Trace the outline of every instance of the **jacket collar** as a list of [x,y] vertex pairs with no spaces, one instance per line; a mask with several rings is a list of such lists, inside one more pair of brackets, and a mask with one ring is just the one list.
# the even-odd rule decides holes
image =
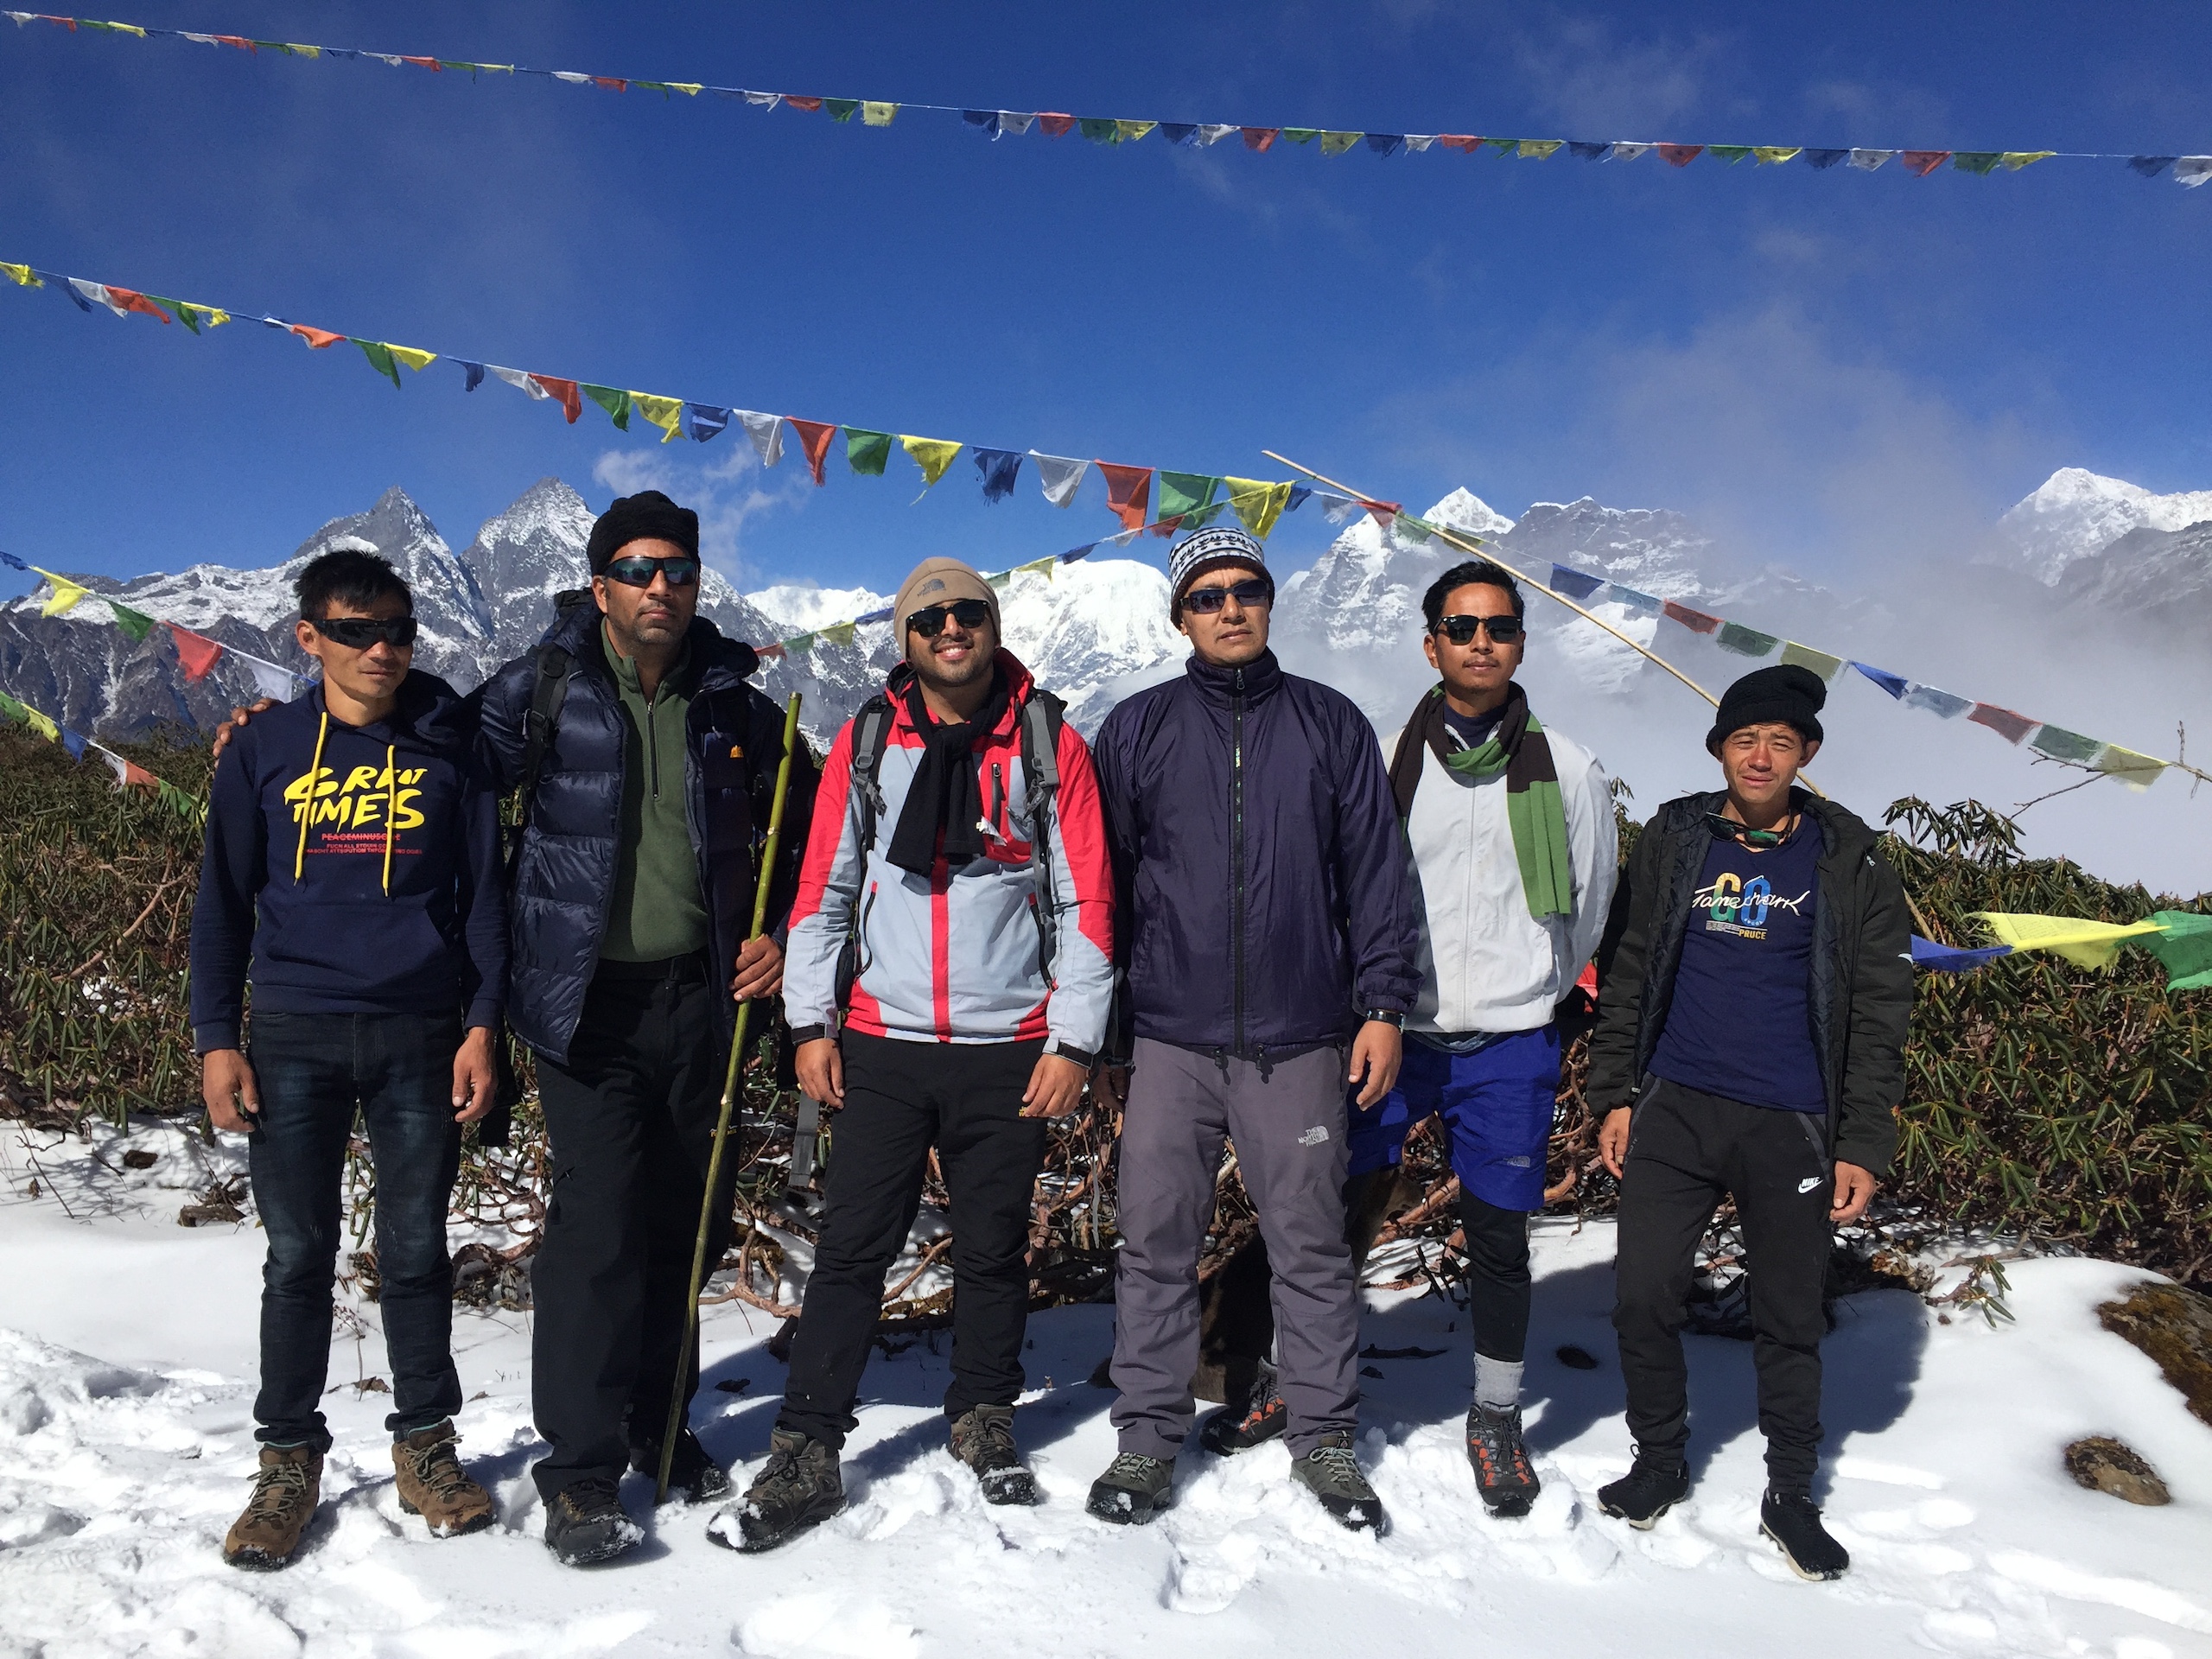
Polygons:
[[1248,704],[1265,699],[1279,688],[1284,677],[1278,658],[1270,648],[1252,662],[1239,668],[1227,668],[1205,663],[1194,652],[1186,662],[1185,672],[1188,682],[1205,702],[1226,709],[1240,693]]
[[[427,671],[411,669],[400,683],[393,713],[383,721],[357,729],[370,736],[404,747],[435,754],[450,753],[467,739],[470,728],[465,702],[445,680]],[[324,687],[319,680],[311,685],[304,699],[318,719],[327,712]]]
[[[1792,786],[1790,804],[1815,822],[1822,834],[1823,856],[1833,858],[1842,853],[1854,857],[1874,843],[1878,837],[1872,828],[1846,808],[1815,795],[1802,787]],[[1705,814],[1719,812],[1726,802],[1726,791],[1712,791],[1681,798],[1679,805],[1684,810],[1683,828],[1700,828]]]
[[[1008,694],[1007,709],[990,735],[998,738],[1015,730],[1022,708],[1035,689],[1033,677],[1011,652],[1001,645],[995,653],[995,665],[1006,678]],[[893,731],[916,730],[906,706],[906,691],[914,675],[910,664],[903,661],[894,666],[887,677],[885,690],[893,711]]]

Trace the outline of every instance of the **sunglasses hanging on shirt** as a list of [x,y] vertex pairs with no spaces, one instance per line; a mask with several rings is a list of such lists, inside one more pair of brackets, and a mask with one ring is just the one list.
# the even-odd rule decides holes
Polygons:
[[354,618],[302,619],[322,637],[350,650],[367,650],[381,639],[398,649],[412,647],[417,636],[418,626],[416,619],[410,616],[393,619]]
[[1753,830],[1719,813],[1709,812],[1705,815],[1706,825],[1715,840],[1733,840],[1754,850],[1764,850],[1778,845],[1786,841],[1796,828],[1796,819],[1794,814],[1789,823],[1780,830]]

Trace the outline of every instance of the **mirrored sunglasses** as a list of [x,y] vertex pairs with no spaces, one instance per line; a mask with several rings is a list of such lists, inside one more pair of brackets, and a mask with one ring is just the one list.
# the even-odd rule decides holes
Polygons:
[[611,560],[604,573],[609,580],[638,588],[650,587],[657,573],[665,576],[669,586],[677,588],[691,586],[698,579],[700,566],[698,559],[690,556],[657,557],[630,556]]
[[318,634],[344,647],[356,651],[369,649],[380,639],[397,648],[410,648],[414,645],[419,630],[416,618],[409,616],[393,619],[350,618],[305,619]]
[[1232,595],[1242,608],[1265,607],[1272,600],[1272,587],[1266,580],[1251,577],[1226,586],[1194,588],[1185,593],[1181,602],[1183,609],[1202,614],[1210,614],[1222,611]]

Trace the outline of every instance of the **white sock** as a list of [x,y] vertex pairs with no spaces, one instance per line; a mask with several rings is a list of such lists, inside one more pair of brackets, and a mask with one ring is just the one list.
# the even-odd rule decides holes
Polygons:
[[1512,1410],[1518,1403],[1524,1363],[1495,1359],[1478,1352],[1475,1357],[1476,1374],[1474,1393],[1476,1402],[1492,1411]]

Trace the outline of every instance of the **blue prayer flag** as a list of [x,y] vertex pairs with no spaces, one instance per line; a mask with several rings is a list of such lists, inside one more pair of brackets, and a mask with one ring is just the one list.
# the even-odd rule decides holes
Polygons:
[[53,273],[35,270],[32,273],[48,286],[60,293],[79,309],[89,313],[92,308],[91,302],[79,294],[66,277]]
[[980,474],[984,499],[995,503],[1007,498],[1013,491],[1022,458],[1020,453],[980,448],[970,448]]
[[453,358],[448,359],[462,368],[466,377],[465,391],[473,391],[484,380],[486,367],[483,363]]
[[697,442],[705,442],[725,429],[733,414],[732,409],[690,403],[685,405],[690,416],[691,436]]
[[28,572],[29,569],[26,563],[15,556],[0,550],[0,563],[3,563],[9,567],[17,570]]
[[1603,160],[1612,147],[1611,142],[1599,143],[1568,141],[1567,147],[1571,154],[1577,158],[1587,161]]
[[88,747],[88,741],[84,736],[66,728],[59,728],[60,739],[63,746],[75,760],[82,761]]
[[1157,130],[1171,144],[1189,147],[1195,143],[1198,130],[1197,124],[1161,123]]
[[1851,665],[1894,698],[1903,699],[1910,683],[1905,677],[1875,668],[1863,663],[1853,661]]
[[976,129],[986,136],[995,138],[999,129],[998,112],[994,110],[963,110],[963,119],[965,124]]
[[1071,563],[1078,561],[1087,556],[1094,550],[1097,543],[1094,543],[1065,551],[1058,556],[1060,563]]
[[1599,588],[1606,585],[1603,579],[1554,563],[1552,567],[1550,585],[1556,590],[1579,601],[1586,601]]
[[1285,511],[1293,511],[1301,506],[1313,493],[1311,487],[1301,484],[1294,484],[1289,493]]
[[1960,973],[1978,969],[1994,960],[2012,953],[2012,947],[2006,945],[1967,949],[1942,945],[1913,934],[1910,942],[1913,966],[1940,972]]
[[2146,179],[2154,179],[2179,158],[2173,156],[2136,156],[2128,159],[2126,164],[2131,169]]
[[1366,147],[1375,153],[1386,156],[1395,153],[1404,148],[1405,139],[1403,135],[1370,132],[1365,135]]
[[1847,149],[1808,149],[1800,150],[1801,159],[1814,168],[1824,170],[1833,167],[1847,159],[1852,152]]
[[886,607],[854,619],[855,625],[863,625],[887,622],[892,620],[893,613],[892,607]]

